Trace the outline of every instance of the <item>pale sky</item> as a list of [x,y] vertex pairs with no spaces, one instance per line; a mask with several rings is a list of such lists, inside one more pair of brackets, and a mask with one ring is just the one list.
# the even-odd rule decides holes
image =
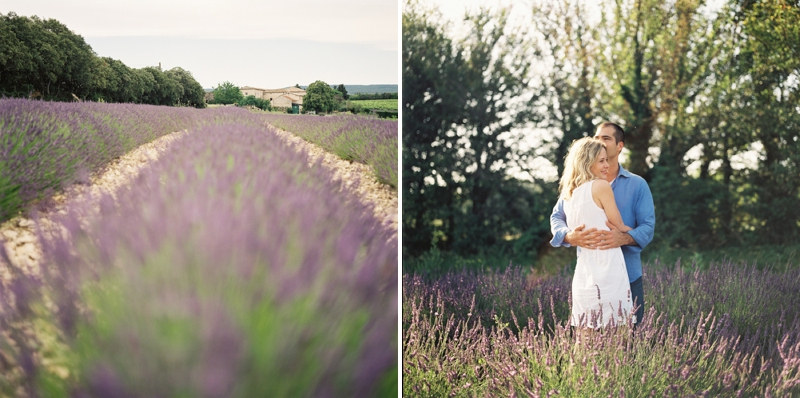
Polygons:
[[528,17],[528,11],[531,1],[529,0],[517,0],[513,1],[509,0],[422,0],[423,4],[436,5],[444,18],[452,23],[454,29],[458,31],[462,29],[462,22],[465,12],[474,13],[482,6],[495,10],[501,7],[506,7],[511,6],[511,20],[522,22],[521,18]]
[[58,20],[74,32],[82,36],[98,55],[118,59],[133,69],[161,64],[164,70],[177,66],[190,71],[203,87],[210,88],[224,81],[264,88],[278,88],[296,84],[307,85],[319,79],[331,84],[399,84],[399,0],[307,0],[285,1],[231,0],[226,1],[196,0],[2,0],[0,12]]

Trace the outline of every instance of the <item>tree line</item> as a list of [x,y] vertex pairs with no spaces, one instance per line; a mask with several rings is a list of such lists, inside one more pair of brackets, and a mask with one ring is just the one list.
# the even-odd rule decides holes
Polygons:
[[554,4],[539,0],[530,7],[530,23],[511,26],[508,9],[483,9],[466,16],[467,36],[455,37],[436,9],[407,0],[402,17],[403,113],[403,256],[415,256],[433,248],[468,255],[491,249],[531,258],[550,240],[549,216],[557,197],[557,183],[540,172],[548,163],[561,175],[566,150],[574,139],[593,134],[596,125],[605,120],[619,122],[626,131],[627,169],[646,178],[653,193],[657,214],[656,247],[717,247],[798,242],[800,230],[800,107],[800,5],[789,1],[730,1],[718,10],[704,9],[703,2],[655,0],[606,1],[597,12],[582,1],[568,0]]
[[303,105],[304,111],[313,111],[319,113],[329,113],[335,111],[343,112],[360,113],[370,112],[370,109],[365,109],[360,105],[351,103],[349,100],[361,99],[362,94],[356,94],[352,95],[348,94],[346,87],[342,84],[334,86],[318,80],[310,84],[306,90],[306,94],[303,100]]
[[397,91],[392,93],[359,93],[351,95],[349,99],[352,100],[368,100],[391,99],[398,99],[398,95]]
[[7,15],[0,14],[0,96],[38,98],[47,100],[70,101],[75,99],[95,101],[136,103],[159,105],[205,107],[204,90],[190,72],[178,67],[163,72],[160,67],[130,68],[120,61],[107,57],[98,57],[81,36],[71,31],[63,24],[56,20],[22,16],[10,11]]

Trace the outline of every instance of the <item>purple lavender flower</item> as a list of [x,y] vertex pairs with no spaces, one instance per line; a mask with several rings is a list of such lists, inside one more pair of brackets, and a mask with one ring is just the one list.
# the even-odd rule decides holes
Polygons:
[[53,298],[66,345],[82,352],[73,370],[96,369],[79,376],[73,394],[171,395],[212,396],[314,395],[324,392],[334,395],[373,395],[387,377],[391,378],[396,361],[397,299],[397,236],[373,217],[371,208],[351,199],[352,195],[326,168],[306,164],[307,155],[290,148],[254,114],[238,112],[208,112],[208,124],[195,128],[171,145],[170,151],[146,167],[132,184],[116,192],[116,200],[108,195],[69,207],[59,221],[69,234],[44,241],[43,288],[36,290]]

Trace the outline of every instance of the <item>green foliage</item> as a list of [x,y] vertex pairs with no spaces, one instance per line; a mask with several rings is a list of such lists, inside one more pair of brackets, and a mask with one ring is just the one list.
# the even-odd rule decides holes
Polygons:
[[143,94],[144,98],[147,98],[147,103],[158,105],[173,105],[178,103],[181,95],[183,92],[183,88],[180,83],[172,79],[157,67],[144,67],[143,71],[152,76],[153,85],[148,87],[150,89]]
[[800,240],[800,208],[796,205],[800,196],[800,153],[797,149],[800,138],[800,114],[796,105],[800,103],[800,86],[796,83],[800,72],[800,8],[796,2],[778,1],[745,3],[739,11],[743,18],[742,51],[742,66],[735,75],[736,90],[743,95],[736,99],[741,108],[742,127],[763,146],[763,156],[756,171],[740,176],[748,183],[742,190],[742,196],[748,199],[742,207],[745,213],[752,215],[755,228],[753,239],[760,243],[792,243]]
[[244,99],[243,95],[238,87],[229,81],[225,81],[214,88],[214,99],[215,103],[222,104],[233,104],[238,102]]
[[239,106],[252,106],[265,111],[270,111],[272,108],[269,100],[264,100],[251,95],[245,97],[238,102]]
[[792,245],[728,246],[711,249],[705,248],[694,249],[690,248],[657,248],[643,252],[642,259],[648,269],[658,269],[679,264],[688,270],[706,270],[714,263],[721,263],[729,261],[735,264],[752,264],[759,269],[771,268],[781,270],[786,269],[800,265],[800,245]]
[[[586,23],[587,14],[586,10],[572,3],[569,7],[561,7],[553,3],[547,3],[533,7],[534,15],[533,22],[536,29],[544,34],[543,52],[553,58],[553,68],[541,77],[545,86],[550,87],[550,94],[542,97],[539,103],[546,112],[539,127],[551,129],[560,133],[545,138],[547,145],[551,145],[553,149],[542,154],[555,165],[559,176],[563,173],[564,161],[569,147],[574,140],[594,134],[595,126],[594,120],[598,117],[596,107],[592,104],[603,90],[602,85],[598,78],[599,70],[596,66],[599,53],[594,40],[598,33],[597,29]],[[566,25],[572,29],[563,29]]]
[[53,19],[42,20],[35,16],[30,18],[18,15],[12,12],[7,15],[0,15],[0,74],[0,94],[12,97],[32,96],[50,99],[71,100],[73,94],[84,98],[89,92],[92,78],[89,73],[94,54],[90,46],[79,36],[73,33],[64,25]]
[[136,92],[136,83],[132,70],[120,61],[105,57],[95,59],[92,65],[92,74],[95,78],[93,83],[94,87],[94,91],[93,100],[102,100],[106,102],[136,102],[140,97]]
[[381,100],[354,100],[348,101],[348,109],[359,107],[359,108],[369,110],[398,110],[398,101],[390,99],[383,99]]
[[[720,228],[722,214],[718,210],[718,204],[728,196],[727,188],[718,181],[697,179],[683,175],[677,168],[659,164],[654,167],[652,171],[653,178],[650,184],[653,194],[658,229],[652,244],[656,246],[696,248],[710,248],[724,243],[717,239],[718,235],[715,230]],[[696,222],[696,220],[708,220],[713,222]]]
[[480,248],[496,246],[511,250],[517,238],[525,234],[530,239],[523,249],[531,251],[546,238],[546,215],[552,199],[538,194],[549,187],[538,182],[529,184],[510,177],[509,171],[527,157],[516,146],[523,138],[522,132],[513,128],[536,120],[536,115],[528,105],[512,99],[529,94],[529,75],[532,53],[524,32],[508,27],[508,10],[502,9],[495,14],[483,10],[467,19],[471,33],[463,40],[454,40],[446,34],[447,26],[440,24],[438,14],[415,3],[408,3],[403,16],[403,226],[404,256],[416,256],[434,246],[442,250],[453,250],[460,254],[475,254]]
[[340,84],[340,85],[336,87],[336,91],[338,91],[342,96],[344,100],[348,100],[350,97],[344,85],[342,84]]
[[[640,0],[607,3],[598,19],[591,19],[583,1],[569,0],[556,6],[543,1],[534,2],[529,26],[539,39],[523,40],[503,23],[502,11],[493,16],[480,9],[466,16],[470,34],[456,38],[436,11],[409,0],[403,15],[403,228],[404,255],[414,259],[432,247],[467,257],[484,250],[535,245],[529,251],[545,252],[550,233],[543,225],[557,197],[551,180],[523,182],[515,178],[533,170],[532,158],[548,159],[560,175],[568,146],[574,139],[593,134],[596,124],[607,119],[619,123],[627,130],[622,165],[648,180],[657,207],[656,237],[650,248],[718,248],[736,245],[788,244],[800,240],[800,152],[796,151],[800,138],[799,87],[800,65],[800,6],[785,0],[766,2],[731,2],[706,13],[702,2],[674,2],[663,0]],[[521,71],[505,42],[526,50],[526,63],[545,55],[548,67]],[[523,213],[515,213],[500,197],[513,197],[529,209]],[[538,142],[527,139],[525,150],[513,131],[535,132]],[[518,106],[503,119],[493,119],[505,102]],[[516,81],[534,81],[527,90],[516,91]],[[486,47],[496,50],[493,58]]]
[[21,16],[12,12],[7,15],[0,14],[0,96],[37,98],[60,101],[72,101],[76,98],[108,102],[126,102],[162,105],[185,105],[203,108],[205,104],[202,87],[194,79],[189,72],[177,67],[165,73],[154,67],[133,70],[119,61],[104,57],[97,57],[84,39],[56,20]]
[[398,94],[400,93],[394,92],[387,93],[359,93],[350,95],[349,99],[353,101],[362,100],[371,100],[394,99],[398,99]]
[[407,274],[418,274],[430,278],[437,278],[451,271],[467,270],[481,272],[501,271],[510,264],[522,264],[529,265],[533,259],[524,255],[516,256],[496,250],[488,250],[474,256],[462,256],[451,251],[441,251],[435,248],[417,257],[408,258],[403,260],[403,272]]
[[176,81],[182,90],[180,94],[179,92],[178,104],[198,108],[205,108],[206,106],[204,97],[205,92],[202,86],[195,80],[190,72],[179,67],[175,67],[164,73],[173,80]]
[[306,93],[303,99],[303,107],[305,111],[314,111],[318,113],[328,113],[338,109],[336,99],[335,101],[336,91],[326,83],[318,80],[310,84],[306,90]]

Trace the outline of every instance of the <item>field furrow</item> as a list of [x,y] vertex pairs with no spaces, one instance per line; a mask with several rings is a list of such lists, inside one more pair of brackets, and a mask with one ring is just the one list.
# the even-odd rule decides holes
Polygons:
[[198,112],[191,127],[143,145],[121,157],[103,162],[78,185],[63,186],[54,194],[41,194],[38,204],[3,225],[5,271],[0,291],[0,351],[7,369],[0,381],[0,395],[97,395],[274,396],[368,395],[397,390],[397,196],[370,198],[378,184],[371,175],[357,176],[365,170],[334,171],[324,156],[269,126],[258,116],[239,110]]

